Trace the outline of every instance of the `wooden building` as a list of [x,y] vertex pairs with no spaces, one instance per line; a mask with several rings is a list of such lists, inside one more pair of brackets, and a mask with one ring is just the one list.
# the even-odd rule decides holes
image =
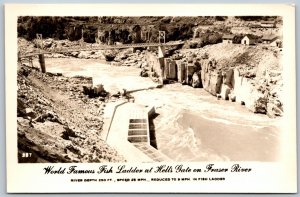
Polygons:
[[244,36],[245,37],[241,40],[241,44],[246,45],[255,45],[256,43],[256,39],[253,37],[249,35],[248,35]]
[[234,35],[230,34],[226,34],[225,35],[224,34],[222,38],[223,42],[222,40],[223,43],[228,43],[232,44],[233,42]]
[[261,25],[260,23],[261,27],[274,28],[276,27],[276,22],[274,21],[261,21]]
[[266,35],[264,36],[263,36],[262,40],[263,44],[267,44],[271,46],[275,46],[280,47],[281,40],[278,36],[274,35]]

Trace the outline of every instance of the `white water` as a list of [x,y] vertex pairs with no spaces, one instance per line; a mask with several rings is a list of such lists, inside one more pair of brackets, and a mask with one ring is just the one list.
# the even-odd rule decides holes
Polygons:
[[[241,161],[274,161],[278,159],[280,146],[280,119],[271,119],[264,115],[254,114],[248,111],[244,106],[228,101],[219,100],[202,89],[197,89],[179,84],[171,84],[159,89],[140,91],[133,93],[136,102],[144,105],[155,106],[159,116],[154,120],[155,126],[158,149],[175,161],[226,161],[230,160]],[[46,59],[47,71],[52,72],[60,72],[67,76],[81,75],[90,76],[99,82],[103,82],[106,89],[119,89],[123,87],[139,89],[153,85],[150,79],[138,77],[139,69],[131,67],[114,67],[99,61],[90,59],[71,59]]]

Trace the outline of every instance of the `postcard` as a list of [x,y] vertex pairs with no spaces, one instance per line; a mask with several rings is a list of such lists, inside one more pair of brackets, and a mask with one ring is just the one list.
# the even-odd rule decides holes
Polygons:
[[296,134],[296,102],[295,9],[294,5],[271,4],[36,4],[5,4],[6,127],[7,193],[14,193],[293,193],[297,192]]

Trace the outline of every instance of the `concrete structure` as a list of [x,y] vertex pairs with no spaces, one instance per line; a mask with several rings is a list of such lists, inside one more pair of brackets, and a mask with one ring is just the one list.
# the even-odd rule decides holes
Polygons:
[[221,42],[226,43],[232,44],[233,42],[234,35],[230,34],[225,34],[226,35],[223,35],[222,39],[223,41]]
[[177,78],[178,82],[182,83],[185,79],[186,73],[186,65],[185,63],[181,61],[177,61],[176,63],[177,67]]
[[274,21],[261,21],[261,26],[260,24],[261,27],[274,28],[276,27],[276,22]]
[[246,45],[255,45],[255,41],[256,42],[254,38],[252,36],[248,35],[244,36],[245,37],[241,40],[241,44]]
[[177,79],[177,76],[176,65],[175,61],[170,59],[171,58],[165,58],[164,61],[164,79],[175,79],[173,80]]
[[192,78],[192,76],[194,72],[194,65],[190,63],[189,62],[186,66],[186,83],[189,83]]
[[162,58],[165,57],[165,50],[164,46],[158,46],[158,58]]
[[98,28],[96,37],[95,38],[96,43],[99,44],[103,44],[105,41],[105,32],[102,31]]
[[109,122],[105,122],[104,129],[102,139],[106,139],[106,141],[110,146],[114,148],[122,155],[123,155],[127,162],[152,162],[171,161],[170,159],[158,150],[151,146],[150,131],[149,122],[149,118],[155,111],[153,107],[147,107],[140,105],[132,103],[117,103],[109,110],[109,114],[113,114]]
[[146,110],[145,109],[136,107],[131,110],[129,116],[128,138],[128,141],[132,143],[139,143],[144,142],[150,145],[150,138],[148,118],[148,114]]

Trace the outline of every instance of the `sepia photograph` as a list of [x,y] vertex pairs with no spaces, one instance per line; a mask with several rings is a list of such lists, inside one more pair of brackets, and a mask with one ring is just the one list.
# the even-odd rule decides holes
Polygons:
[[9,4],[5,6],[6,133],[7,193],[14,193],[116,193],[262,193],[297,193],[296,118],[295,8],[291,5],[269,4],[262,5],[146,4],[124,4],[120,5],[100,4],[40,5]]
[[282,70],[282,16],[195,16],[191,17],[161,16],[122,17],[108,16],[80,17],[22,16],[18,18],[18,92],[17,97],[18,161],[31,163],[76,162],[107,162],[216,161],[277,161],[280,149],[280,130],[278,126],[279,121],[284,114]]

